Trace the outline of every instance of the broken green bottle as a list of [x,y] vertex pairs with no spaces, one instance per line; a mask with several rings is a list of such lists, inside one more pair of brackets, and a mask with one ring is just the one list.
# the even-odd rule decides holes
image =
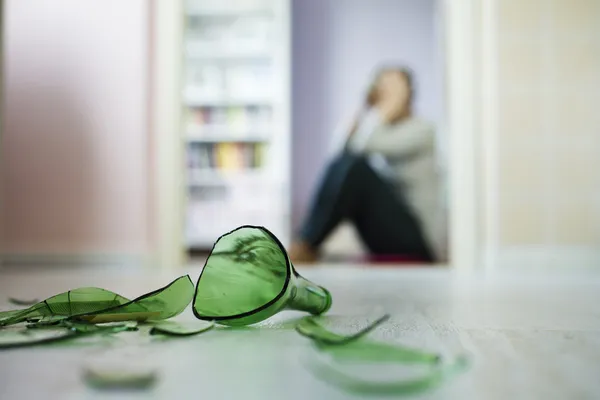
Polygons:
[[332,301],[330,293],[325,289],[300,276],[295,270],[283,246],[276,236],[264,227],[252,226],[242,226],[220,237],[215,244],[207,260],[197,283],[193,303],[193,311],[196,317],[202,320],[213,321],[222,325],[237,326],[248,325],[260,322],[285,309],[304,311],[316,315],[324,313],[330,308]]

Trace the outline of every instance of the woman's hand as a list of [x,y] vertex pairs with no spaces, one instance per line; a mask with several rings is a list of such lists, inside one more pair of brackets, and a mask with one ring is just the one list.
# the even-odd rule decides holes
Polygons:
[[398,74],[388,74],[381,77],[380,82],[380,86],[377,93],[375,106],[379,111],[382,118],[385,123],[393,123],[398,121],[410,113],[410,89],[407,84],[406,80],[401,78]]
[[361,113],[358,113],[353,122],[351,126],[349,132],[348,130],[347,140],[350,140],[354,135],[357,131],[361,120]]
[[405,109],[405,103],[400,96],[387,96],[380,100],[375,106],[378,110],[384,122],[389,124],[395,122],[403,116]]

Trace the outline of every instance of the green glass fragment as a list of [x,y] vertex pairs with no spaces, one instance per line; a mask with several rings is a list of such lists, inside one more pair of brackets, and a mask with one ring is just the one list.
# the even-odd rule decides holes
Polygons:
[[423,375],[416,378],[390,381],[372,380],[366,380],[362,376],[355,374],[350,374],[343,372],[338,368],[321,362],[311,361],[308,365],[309,369],[316,378],[354,395],[368,395],[391,396],[412,395],[420,393],[436,388],[445,381],[466,369],[468,365],[468,360],[464,357],[458,357],[450,363],[444,364],[436,364],[427,369]]
[[103,289],[91,287],[86,287],[72,290],[53,296],[28,308],[24,309],[12,314],[8,318],[0,320],[0,327],[14,324],[26,321],[33,318],[55,317],[64,318],[79,314],[91,313],[121,305],[129,302],[130,300],[110,291]]
[[[366,334],[388,319],[389,315],[385,315],[358,332],[344,335],[330,331],[317,322],[318,317],[306,317],[299,322],[296,329],[299,333],[313,340],[319,354],[328,356],[329,363],[310,360],[308,366],[312,373],[318,378],[351,393],[365,395],[405,395],[417,393],[434,387],[449,377],[465,369],[467,365],[467,358],[459,357],[448,363],[444,363],[439,355],[424,352],[395,344],[373,341],[366,338]],[[355,364],[389,364],[391,363],[409,365],[419,364],[426,367],[425,373],[416,378],[387,381],[371,381],[360,375],[352,375],[342,371],[340,367]]]
[[194,294],[194,286],[188,274],[179,278],[162,288],[139,297],[127,303],[89,313],[74,315],[71,316],[72,319],[82,319],[94,323],[126,321],[164,320],[181,314],[190,303]]
[[362,362],[391,362],[414,363],[428,363],[435,364],[440,361],[440,355],[428,353],[393,344],[368,340],[363,337],[390,318],[387,313],[357,332],[345,335],[329,331],[317,322],[320,317],[309,316],[302,319],[295,328],[299,333],[313,340],[318,349],[330,355],[332,359],[340,362],[358,360]]
[[89,368],[85,369],[84,374],[84,381],[91,387],[100,390],[140,390],[147,389],[154,385],[158,377],[156,372],[151,370],[150,371],[142,370],[138,371],[132,370],[126,370],[116,367],[109,370],[105,369],[104,370]]
[[308,312],[315,315],[325,313],[331,307],[331,295],[327,290],[303,278],[295,271],[281,242],[266,228],[254,226],[243,226],[220,237],[215,244],[207,260],[197,283],[193,303],[193,311],[196,317],[202,320],[215,321],[221,324],[235,326],[254,324],[270,317],[283,309],[291,309]]
[[441,361],[441,357],[437,354],[429,353],[395,344],[391,344],[364,339],[350,342],[340,346],[316,343],[317,348],[321,351],[328,354],[332,359],[338,362],[352,362],[356,361],[363,362],[386,363],[398,363],[413,364],[417,363],[426,364],[436,364]]
[[2,322],[8,319],[21,312],[23,311],[21,310],[10,310],[8,311],[0,311],[0,327],[3,326]]
[[94,324],[86,322],[80,321],[76,321],[64,320],[59,324],[68,329],[76,331],[82,333],[96,333],[111,334],[126,331],[138,331],[137,322],[113,323]]
[[0,350],[19,348],[45,344],[71,339],[80,335],[79,332],[66,329],[62,329],[54,327],[54,329],[0,329]]
[[42,329],[46,328],[53,329],[57,327],[60,323],[60,322],[64,320],[64,317],[53,318],[51,317],[49,318],[45,318],[33,321],[27,323],[26,328],[31,329]]
[[113,334],[125,331],[133,331],[137,330],[137,323],[130,322],[126,323],[93,324],[85,322],[71,321],[65,319],[61,320],[46,322],[41,321],[27,325],[25,329],[20,329],[12,327],[4,329],[0,329],[0,350],[7,349],[31,346],[56,342],[83,336],[88,336],[94,334]]
[[309,316],[302,319],[296,327],[297,331],[304,336],[308,337],[321,344],[336,345],[346,344],[355,341],[364,336],[383,323],[388,320],[390,316],[386,314],[376,320],[365,328],[355,333],[347,335],[343,335],[332,332],[326,329],[318,323],[317,319],[318,317]]
[[39,302],[39,300],[37,299],[21,299],[10,297],[9,298],[9,303],[19,306],[30,306],[35,304]]
[[80,288],[56,295],[23,310],[5,312],[1,314],[0,327],[38,319],[42,319],[42,321],[67,319],[76,320],[83,320],[94,323],[112,322],[136,320],[158,320],[170,318],[183,312],[192,299],[194,292],[194,287],[191,278],[187,275],[179,278],[162,288],[131,300],[110,291],[98,288]]
[[149,333],[152,335],[183,336],[191,336],[206,332],[214,328],[215,324],[212,322],[197,321],[193,322],[180,322],[162,321],[153,325]]

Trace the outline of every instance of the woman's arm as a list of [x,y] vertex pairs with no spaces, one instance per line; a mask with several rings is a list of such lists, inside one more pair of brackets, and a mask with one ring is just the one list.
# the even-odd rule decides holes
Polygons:
[[377,129],[381,122],[377,113],[372,110],[364,110],[359,113],[355,119],[347,138],[346,144],[346,148],[352,151],[361,152],[370,135]]
[[432,124],[415,119],[391,126],[381,125],[375,130],[366,142],[363,151],[366,153],[376,153],[391,157],[403,157],[429,150],[435,147],[435,130]]
[[349,143],[349,147],[352,151],[360,153],[374,153],[381,154],[388,157],[402,157],[421,152],[435,147],[435,130],[432,124],[416,119],[411,119],[392,125],[388,124],[377,110],[373,110],[363,120],[357,130],[357,132]]

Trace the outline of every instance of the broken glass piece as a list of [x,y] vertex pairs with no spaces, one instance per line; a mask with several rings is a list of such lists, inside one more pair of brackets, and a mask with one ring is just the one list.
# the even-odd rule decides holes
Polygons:
[[142,369],[138,370],[132,369],[125,369],[115,365],[114,367],[101,369],[99,368],[87,368],[84,372],[84,378],[87,384],[95,389],[108,390],[129,390],[133,389],[138,390],[146,389],[152,386],[157,381],[157,373],[153,370],[148,370]]
[[161,334],[171,336],[190,336],[199,334],[211,330],[216,325],[212,322],[199,321],[191,322],[179,322],[163,321],[155,324],[149,333],[153,335]]
[[[443,363],[439,355],[388,343],[372,341],[365,338],[366,334],[388,319],[389,315],[385,315],[356,333],[345,335],[331,332],[318,323],[316,317],[306,317],[299,322],[296,328],[299,333],[313,340],[320,355],[328,357],[328,362],[309,361],[308,366],[311,371],[316,377],[351,393],[365,395],[381,394],[388,395],[402,395],[411,394],[426,390],[439,384],[445,379],[463,370],[467,364],[466,357],[458,357],[450,363]],[[364,373],[352,374],[343,371],[342,367],[353,365],[383,364],[381,363],[412,366],[410,379],[395,379],[391,381],[373,380],[366,379]],[[421,371],[414,368],[418,364],[422,365]],[[415,376],[415,372],[421,372]],[[386,371],[391,367],[387,366]]]
[[98,311],[124,304],[130,301],[130,300],[110,291],[103,289],[91,287],[87,287],[68,291],[51,297],[28,308],[24,309],[12,314],[8,318],[0,320],[0,327],[14,324],[26,321],[32,318],[54,317],[65,318],[73,315]]
[[21,312],[23,310],[11,310],[7,311],[0,311],[0,327],[2,326],[2,322],[8,319]]
[[19,306],[30,306],[35,304],[39,302],[39,300],[37,299],[21,299],[10,297],[9,298],[9,303]]
[[349,342],[341,346],[316,343],[317,348],[323,352],[327,353],[331,359],[341,363],[346,362],[353,362],[402,363],[411,364],[415,363],[430,364],[436,364],[441,361],[441,357],[437,354],[428,353],[418,350],[394,344],[373,341],[366,339]]
[[0,329],[0,349],[4,349],[37,345],[55,342],[93,334],[112,334],[126,331],[137,330],[137,323],[107,324],[93,324],[63,319],[48,323],[40,321],[38,323],[27,325],[25,329],[13,327]]
[[[103,328],[104,327],[115,327],[124,328],[124,331],[137,331],[139,330],[137,321],[127,321],[123,323],[112,322],[110,323],[103,323],[95,324],[95,326]],[[69,321],[68,322],[72,323],[75,321]]]
[[136,320],[141,321],[166,319],[180,314],[190,302],[195,292],[191,278],[187,275],[177,279],[165,287],[139,297],[132,301],[115,293],[99,288],[80,288],[53,296],[26,309],[15,312],[10,311],[0,314],[0,327],[27,321],[39,318],[46,319],[82,319],[92,323],[115,322]]
[[81,319],[91,323],[98,323],[128,321],[162,320],[173,317],[182,313],[191,301],[194,294],[194,286],[188,274],[179,278],[162,288],[139,297],[127,303],[94,312],[76,315],[72,315],[72,319]]
[[44,344],[70,339],[81,335],[78,332],[65,329],[15,329],[10,328],[0,330],[0,350]]
[[330,345],[340,345],[352,342],[364,336],[381,324],[389,319],[390,315],[386,314],[356,333],[347,335],[343,335],[332,332],[326,329],[316,321],[318,317],[309,316],[302,319],[295,328],[302,335],[312,339],[318,343]]
[[76,331],[82,333],[116,333],[126,331],[138,331],[137,322],[116,323],[94,324],[86,322],[80,321],[76,321],[64,320],[60,322],[60,325],[68,329]]
[[197,283],[193,303],[193,311],[196,317],[202,320],[215,321],[221,324],[234,326],[254,324],[270,317],[285,308],[309,312],[316,315],[323,313],[329,309],[331,304],[331,296],[327,290],[301,277],[294,269],[283,246],[275,236],[264,227],[242,226],[220,237],[215,244],[207,260]]
[[468,360],[464,357],[458,357],[451,362],[443,364],[439,362],[424,369],[425,373],[421,372],[415,377],[388,381],[380,380],[368,380],[364,378],[364,374],[351,374],[342,371],[339,367],[335,367],[324,362],[311,361],[308,365],[309,369],[317,379],[321,380],[328,384],[335,386],[349,393],[356,395],[393,395],[397,396],[404,395],[412,395],[432,389],[438,386],[450,378],[464,371],[468,365]]
[[64,318],[65,317],[50,317],[48,318],[44,318],[36,320],[37,321],[28,322],[26,326],[27,329],[41,329],[48,328],[53,329],[57,327]]

